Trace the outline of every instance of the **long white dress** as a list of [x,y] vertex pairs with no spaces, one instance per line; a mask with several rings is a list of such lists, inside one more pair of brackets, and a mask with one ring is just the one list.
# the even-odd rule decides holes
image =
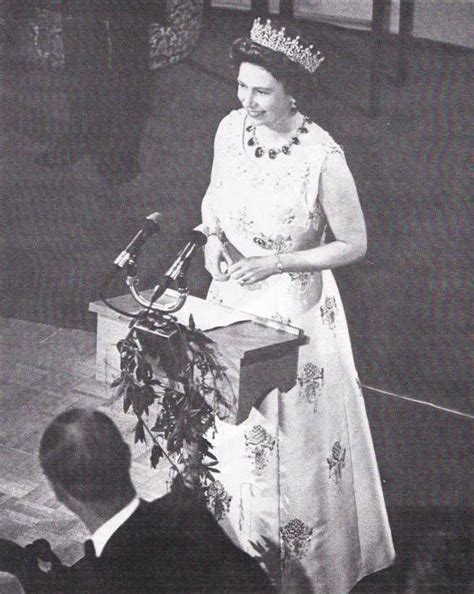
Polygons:
[[[259,558],[283,592],[294,594],[309,592],[343,594],[365,575],[391,565],[395,556],[360,382],[355,368],[343,306],[331,270],[321,273],[277,274],[252,286],[242,286],[233,281],[212,282],[207,299],[244,311],[285,322],[302,329],[310,341],[300,349],[297,385],[287,393],[272,391],[241,425],[234,426],[218,421],[214,445],[221,473],[209,496],[209,505],[231,538],[250,554]],[[323,193],[356,190],[341,149],[326,132],[313,122],[289,155],[280,154],[273,160],[266,155],[257,160],[247,153],[244,144],[248,136],[245,110],[235,110],[222,120],[216,135],[211,182],[203,202],[203,223],[211,230],[223,230],[229,241],[245,256],[259,256],[311,247],[324,243],[327,222],[323,207]]]

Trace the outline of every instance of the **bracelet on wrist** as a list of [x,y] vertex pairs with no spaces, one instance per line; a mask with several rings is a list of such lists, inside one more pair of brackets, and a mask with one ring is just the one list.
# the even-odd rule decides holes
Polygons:
[[220,241],[224,244],[225,244],[229,243],[226,235],[224,231],[222,230],[218,231],[216,231],[211,234],[214,235],[219,238]]
[[217,231],[214,231],[207,233],[207,237],[208,239],[213,236],[217,237],[219,240],[223,241],[223,232],[219,231],[215,230]]

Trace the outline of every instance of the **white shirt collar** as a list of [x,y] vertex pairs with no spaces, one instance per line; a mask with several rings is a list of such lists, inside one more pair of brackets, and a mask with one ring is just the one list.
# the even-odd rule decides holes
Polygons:
[[95,552],[97,557],[100,557],[107,543],[113,534],[129,519],[139,506],[140,502],[139,498],[136,495],[133,500],[103,524],[91,535],[91,539],[94,545]]

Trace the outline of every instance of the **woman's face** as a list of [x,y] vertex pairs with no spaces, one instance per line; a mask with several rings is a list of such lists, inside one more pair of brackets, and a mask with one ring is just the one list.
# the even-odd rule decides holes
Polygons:
[[265,125],[273,129],[277,129],[288,120],[291,112],[292,98],[285,90],[283,84],[264,68],[244,61],[240,67],[238,77],[238,97],[254,125]]

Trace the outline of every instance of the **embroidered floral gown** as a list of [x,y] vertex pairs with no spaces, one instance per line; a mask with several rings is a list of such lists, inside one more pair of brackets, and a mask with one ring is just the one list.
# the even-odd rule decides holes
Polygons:
[[[395,555],[360,384],[354,364],[344,311],[332,273],[328,270],[320,273],[279,273],[254,285],[242,286],[232,280],[211,283],[208,299],[244,311],[274,319],[301,328],[310,340],[300,349],[297,385],[287,393],[271,392],[240,426],[234,426],[218,421],[214,445],[221,473],[209,494],[209,504],[227,532],[244,550],[260,559],[283,592],[294,594],[309,592],[343,594],[365,575],[390,565]],[[327,223],[321,203],[322,192],[356,191],[341,149],[326,132],[312,122],[290,155],[279,154],[273,161],[266,155],[259,159],[249,157],[243,146],[248,136],[245,110],[236,110],[222,120],[216,135],[211,182],[203,202],[203,223],[211,230],[222,230],[233,245],[245,256],[258,256],[313,247],[324,242]]]

